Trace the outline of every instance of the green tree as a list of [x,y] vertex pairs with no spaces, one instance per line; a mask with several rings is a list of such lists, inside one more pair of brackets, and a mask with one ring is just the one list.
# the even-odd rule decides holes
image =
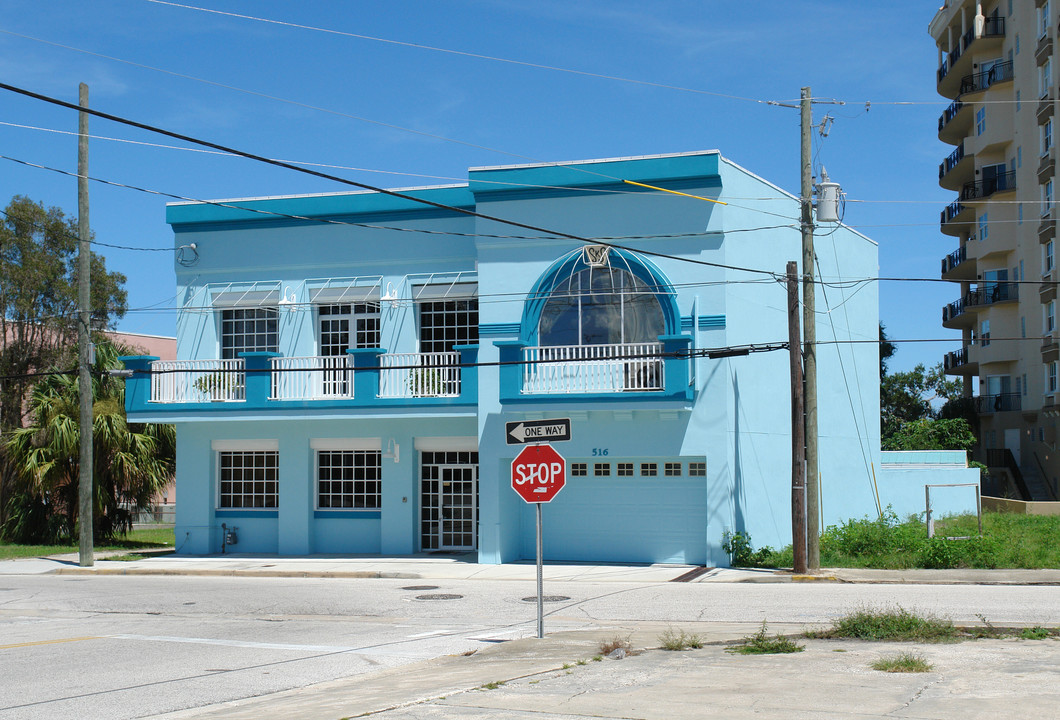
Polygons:
[[896,433],[904,424],[921,420],[933,420],[939,417],[942,408],[947,402],[958,400],[962,391],[962,382],[948,379],[941,363],[928,371],[923,364],[918,364],[912,370],[885,375],[881,382],[881,426],[882,436],[885,440]]
[[881,323],[879,326],[879,344],[880,366],[880,376],[881,382],[886,375],[887,371],[887,361],[897,352],[897,346],[886,336],[885,327]]
[[973,449],[977,441],[972,429],[964,418],[934,419],[925,418],[904,423],[894,432],[882,440],[882,450],[941,450],[960,449],[969,451]]
[[[0,437],[26,423],[26,403],[37,372],[50,367],[75,365],[77,343],[77,220],[66,217],[60,208],[48,208],[23,196],[15,196],[0,216],[0,384]],[[93,330],[104,330],[124,315],[126,308],[125,275],[107,271],[103,258],[93,253],[91,259],[91,321]],[[0,524],[4,522],[8,495],[14,481],[0,444]]]
[[[15,484],[8,505],[8,516],[2,527],[4,536],[19,542],[54,542],[74,537],[78,510],[79,446],[80,440],[78,383],[75,375],[66,373],[48,376],[35,386],[30,404],[33,423],[12,433],[5,444],[8,462],[14,472]],[[124,380],[108,375],[107,369],[119,367],[118,354],[128,354],[127,350],[107,343],[97,347],[93,384],[93,413],[94,537],[102,541],[127,532],[137,512],[145,508],[173,475],[176,435],[172,425],[127,424],[124,406]]]

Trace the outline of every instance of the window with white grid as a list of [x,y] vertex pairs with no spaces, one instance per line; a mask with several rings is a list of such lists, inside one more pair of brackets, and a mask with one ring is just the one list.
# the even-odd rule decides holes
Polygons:
[[343,355],[349,348],[377,348],[380,343],[380,303],[371,303],[339,304],[320,305],[318,309],[320,337],[320,354],[324,356]]
[[318,509],[377,509],[381,507],[381,450],[345,450],[341,451],[317,451],[317,471]]
[[226,451],[218,453],[219,471],[219,508],[231,508],[271,509],[278,507],[278,451]]
[[278,317],[276,308],[237,308],[222,310],[221,327],[221,359],[237,359],[242,352],[276,352],[278,348],[278,337],[277,333]]
[[474,344],[478,342],[478,300],[427,301],[418,303],[420,335],[420,353],[451,352],[456,345]]

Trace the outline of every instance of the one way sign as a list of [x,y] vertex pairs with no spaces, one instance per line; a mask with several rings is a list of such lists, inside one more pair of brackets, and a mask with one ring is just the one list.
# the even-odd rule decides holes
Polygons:
[[508,445],[536,443],[547,443],[571,440],[571,427],[569,418],[511,422],[506,423],[505,427],[506,433],[505,438]]

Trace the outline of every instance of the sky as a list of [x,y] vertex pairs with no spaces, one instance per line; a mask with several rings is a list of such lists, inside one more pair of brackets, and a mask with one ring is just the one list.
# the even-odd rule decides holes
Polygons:
[[[941,328],[941,307],[959,296],[959,286],[937,282],[941,260],[957,243],[939,232],[939,212],[956,197],[937,185],[937,166],[952,150],[936,137],[937,119],[949,103],[934,92],[937,51],[926,29],[940,3],[906,0],[882,2],[759,0],[754,2],[591,0],[302,0],[5,0],[0,18],[0,82],[77,104],[79,82],[89,85],[89,105],[96,110],[380,187],[396,188],[466,181],[468,167],[713,150],[796,195],[800,184],[798,108],[801,87],[812,89],[814,123],[828,128],[825,137],[815,132],[814,159],[846,193],[845,222],[879,243],[880,277],[922,281],[880,280],[880,316],[890,338],[900,341],[891,369],[935,364],[960,345],[959,333]],[[210,151],[95,117],[90,119],[89,176],[130,187],[91,183],[89,217],[97,242],[136,249],[98,247],[110,269],[126,274],[129,311],[117,326],[124,332],[175,335],[174,236],[165,221],[165,205],[175,198],[214,199],[343,191],[344,185]],[[76,178],[14,161],[76,173],[78,112],[0,89],[0,208],[18,194],[77,216]]]

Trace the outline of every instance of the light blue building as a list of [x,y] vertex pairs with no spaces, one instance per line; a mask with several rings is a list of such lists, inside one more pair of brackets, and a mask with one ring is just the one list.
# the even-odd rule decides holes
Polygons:
[[[573,439],[555,446],[567,458],[567,486],[544,510],[544,552],[547,560],[729,564],[721,545],[724,531],[747,531],[757,545],[790,543],[790,361],[786,349],[710,359],[707,349],[774,347],[787,341],[785,264],[801,257],[797,199],[714,152],[471,169],[467,184],[401,190],[434,206],[374,191],[172,204],[167,209],[178,247],[178,361],[128,358],[127,406],[132,420],[176,423],[178,437],[176,542],[182,553],[220,552],[223,526],[238,527],[239,551],[286,554],[405,554],[423,551],[477,551],[480,563],[505,562],[535,556],[535,513],[511,488],[510,466],[520,447],[506,443],[505,422],[570,417]],[[876,243],[844,226],[832,227],[817,236],[820,449],[824,522],[876,513],[873,470],[879,470],[878,297],[875,282],[849,282],[878,275]],[[581,240],[508,225],[482,215],[555,231]],[[628,180],[684,193],[674,194],[629,184]]]

